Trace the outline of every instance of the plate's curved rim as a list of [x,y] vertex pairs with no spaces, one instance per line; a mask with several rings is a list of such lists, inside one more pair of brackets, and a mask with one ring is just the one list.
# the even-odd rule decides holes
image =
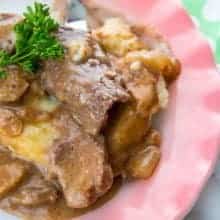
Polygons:
[[[201,50],[204,60],[200,59],[199,63],[195,63],[188,59],[185,58],[186,54],[180,51],[182,48],[175,48],[177,56],[184,60],[184,65],[188,65],[189,69],[194,69],[199,64],[216,74],[216,81],[215,85],[213,89],[213,97],[215,93],[220,99],[220,78],[218,74],[214,60],[214,58],[212,54],[211,49],[207,42],[196,29],[195,25],[194,25],[189,16],[178,1],[174,0],[166,0],[169,1],[168,5],[171,4],[175,7],[175,11],[174,11],[167,9],[167,12],[165,9],[166,17],[173,13],[186,25],[183,25],[183,29],[185,28],[186,32],[186,36],[184,37],[197,36],[194,38],[199,39],[197,43],[201,46],[202,44],[202,50]],[[219,145],[220,129],[220,120],[218,120],[219,125],[218,125],[215,124],[217,130],[217,127],[218,126],[218,130],[215,135],[215,146],[212,153],[212,163],[207,171],[206,175],[204,176],[202,181],[196,194],[191,200],[191,205],[187,206],[185,210],[183,210],[179,215],[174,218],[168,220],[178,220],[184,218],[190,210],[197,199],[204,186],[208,179],[214,167],[218,157],[219,147],[216,145]],[[154,23],[158,28],[170,41],[171,45],[177,43],[175,42],[180,41],[178,32],[178,28],[174,30],[172,34],[164,28],[166,26],[165,22],[170,22],[175,17],[171,17],[164,22],[164,21],[156,19],[152,13],[148,23]],[[220,112],[220,105],[218,104],[212,103],[212,109],[210,109],[210,118],[215,116],[214,113]],[[161,0],[155,0],[156,4],[157,5],[153,7],[157,7],[165,1]],[[140,2],[150,2],[153,0],[130,0],[130,3],[133,1]],[[129,0],[117,0],[122,2],[122,5],[129,2]],[[199,45],[193,43],[194,49]],[[86,216],[81,219],[88,219]],[[214,97],[214,101],[218,99]],[[175,14],[175,12],[179,12]],[[217,88],[219,85],[219,89]],[[143,9],[140,10],[143,11]]]
[[[210,154],[211,162],[200,182],[194,195],[190,199],[190,203],[180,210],[181,212],[173,217],[172,220],[178,220],[184,218],[189,212],[198,198],[202,190],[213,171],[219,155],[220,135],[220,120],[219,116],[220,110],[220,104],[215,103],[220,99],[220,78],[211,48],[207,41],[197,28],[179,0],[167,0],[165,5],[163,0],[114,0],[110,1],[106,0],[93,0],[93,2],[97,2],[105,8],[113,8],[120,13],[124,14],[129,19],[144,24],[151,24],[158,29],[169,42],[174,50],[174,53],[179,57],[183,64],[183,68],[187,68],[188,71],[192,71],[198,68],[198,71],[202,69],[208,72],[211,71],[213,82],[209,84],[214,86],[209,91],[210,98],[213,100],[206,104],[209,105],[209,111],[210,121],[213,117],[216,118],[216,123],[213,122],[214,134],[211,140],[213,143],[213,148]],[[190,52],[184,49],[182,45],[177,46],[177,42],[181,42],[185,37],[189,41],[191,38]],[[160,15],[158,18],[158,13],[154,12],[159,9]],[[91,219],[86,217],[81,219],[86,220]],[[189,53],[193,56],[187,57],[188,53]],[[164,218],[159,218],[156,220],[161,220]],[[172,26],[172,28],[167,28],[168,26]],[[180,27],[175,23],[179,23]],[[130,219],[129,215],[126,219]],[[146,5],[150,6],[147,9]],[[198,55],[197,59],[194,58]],[[87,215],[90,217],[93,215]]]

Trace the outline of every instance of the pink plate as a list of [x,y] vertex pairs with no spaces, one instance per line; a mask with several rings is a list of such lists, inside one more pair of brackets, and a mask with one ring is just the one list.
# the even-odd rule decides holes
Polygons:
[[98,4],[111,9],[115,9],[126,16],[140,23],[150,24],[155,26],[167,39],[170,43],[176,56],[181,60],[183,67],[182,74],[176,83],[171,87],[171,97],[169,107],[162,119],[161,128],[163,136],[163,147],[162,145],[163,157],[160,166],[156,173],[150,181],[138,181],[124,186],[116,196],[102,207],[79,218],[81,220],[178,220],[183,219],[193,205],[212,171],[216,161],[219,149],[220,125],[220,77],[216,69],[213,57],[210,48],[206,42],[195,28],[190,18],[178,2],[173,0],[92,0],[98,2]]

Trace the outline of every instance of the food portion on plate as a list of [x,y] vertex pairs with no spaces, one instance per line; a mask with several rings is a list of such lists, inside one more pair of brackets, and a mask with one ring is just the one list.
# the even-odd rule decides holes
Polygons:
[[[41,220],[52,219],[66,220],[80,213],[79,209],[92,207],[96,201],[106,195],[113,188],[115,178],[122,178],[124,182],[150,178],[153,174],[159,163],[161,156],[160,144],[162,140],[159,132],[153,125],[152,121],[157,117],[157,113],[166,108],[168,104],[169,96],[168,87],[178,76],[180,72],[180,64],[162,37],[151,28],[130,24],[122,18],[111,16],[107,18],[102,17],[102,21],[97,25],[90,25],[91,29],[87,32],[59,25],[50,16],[48,7],[37,2],[34,7],[29,7],[23,17],[15,15],[5,14],[0,14],[0,142],[1,146],[0,153],[0,207],[18,216]],[[94,23],[95,18],[91,15],[92,11],[88,10],[90,14],[90,24]]]

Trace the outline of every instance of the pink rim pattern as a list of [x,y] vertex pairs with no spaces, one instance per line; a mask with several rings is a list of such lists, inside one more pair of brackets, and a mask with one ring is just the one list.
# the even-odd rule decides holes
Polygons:
[[95,0],[98,4],[111,9],[116,9],[121,13],[133,20],[143,24],[150,24],[156,27],[167,39],[171,45],[175,54],[181,60],[183,67],[182,74],[176,83],[171,87],[171,96],[169,108],[162,117],[163,147],[162,145],[163,157],[160,166],[153,178],[149,181],[143,181],[132,183],[122,188],[118,195],[102,207],[78,219],[82,220],[178,220],[182,219],[189,211],[196,200],[204,185],[213,170],[217,157],[219,149],[220,125],[220,77],[216,69],[213,56],[207,43],[196,29],[190,18],[181,6],[178,1],[170,0]]

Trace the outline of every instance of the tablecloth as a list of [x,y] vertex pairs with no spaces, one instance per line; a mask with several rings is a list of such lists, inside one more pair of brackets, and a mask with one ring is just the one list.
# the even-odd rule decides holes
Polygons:
[[196,24],[204,34],[209,41],[212,48],[214,52],[216,60],[216,62],[220,64],[220,1],[218,0],[182,0],[185,7],[192,17],[194,21]]

